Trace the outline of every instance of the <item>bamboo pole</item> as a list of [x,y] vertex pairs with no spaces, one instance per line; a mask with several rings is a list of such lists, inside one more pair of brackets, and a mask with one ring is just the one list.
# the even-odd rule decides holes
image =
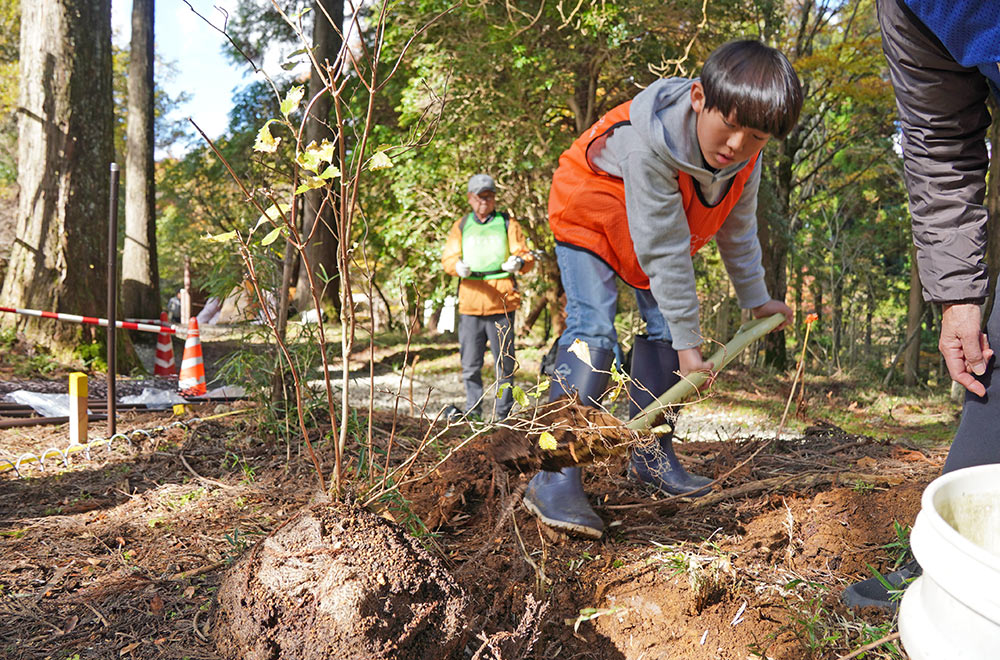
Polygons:
[[677,403],[699,389],[708,381],[710,376],[714,377],[740,353],[752,343],[760,339],[784,322],[785,316],[779,313],[765,318],[756,319],[743,325],[732,339],[708,359],[713,365],[714,370],[711,374],[706,372],[696,372],[687,376],[670,388],[626,424],[627,429],[637,431],[646,431],[655,426],[672,405]]

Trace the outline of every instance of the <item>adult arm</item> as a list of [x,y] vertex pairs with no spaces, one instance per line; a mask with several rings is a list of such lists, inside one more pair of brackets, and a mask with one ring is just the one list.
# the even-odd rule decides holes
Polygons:
[[452,276],[458,276],[456,269],[456,264],[461,260],[462,252],[462,234],[460,226],[460,222],[456,221],[452,226],[449,232],[442,255],[441,261],[442,266],[446,273]]
[[987,274],[984,262],[986,239],[985,179],[988,166],[985,138],[990,119],[986,106],[988,83],[978,70],[959,66],[934,35],[898,0],[879,0],[879,20],[901,123],[904,172],[909,198],[918,267],[925,299],[944,304],[940,349],[952,379],[982,397],[986,389],[971,375],[985,373],[985,363],[992,354],[981,331],[979,306],[986,296]]
[[535,264],[535,258],[529,248],[521,225],[512,217],[507,227],[509,253],[520,258],[523,262],[521,268],[518,272],[522,274],[531,271]]

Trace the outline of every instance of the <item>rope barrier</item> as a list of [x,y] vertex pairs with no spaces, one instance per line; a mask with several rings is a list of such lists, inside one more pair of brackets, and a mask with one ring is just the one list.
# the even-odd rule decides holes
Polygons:
[[[108,327],[108,320],[102,318],[30,309],[4,307],[0,305],[0,312],[11,313],[42,318],[46,318],[70,322]],[[116,320],[113,325],[118,328],[161,334],[177,334],[177,330],[174,326],[124,321]]]
[[46,467],[45,459],[53,455],[57,456],[62,459],[64,467],[70,467],[70,455],[80,452],[85,452],[85,460],[91,460],[90,449],[105,446],[109,454],[112,450],[112,445],[116,439],[124,440],[130,449],[134,449],[132,438],[139,435],[151,440],[155,434],[163,432],[173,428],[189,429],[192,425],[233,415],[244,414],[254,409],[250,408],[240,410],[224,412],[204,417],[196,417],[186,420],[178,420],[166,425],[161,425],[147,429],[134,429],[126,433],[118,432],[108,438],[99,439],[83,444],[71,444],[64,449],[56,447],[51,447],[39,455],[32,452],[26,452],[15,459],[0,456],[0,474],[13,470],[18,478],[25,478],[20,469],[29,463],[37,462],[40,469],[44,471]]

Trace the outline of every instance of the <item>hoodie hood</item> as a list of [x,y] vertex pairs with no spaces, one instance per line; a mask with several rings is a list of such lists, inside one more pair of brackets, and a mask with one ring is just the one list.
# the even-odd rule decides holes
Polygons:
[[700,79],[676,78],[659,79],[635,97],[629,109],[630,121],[639,141],[644,144],[658,157],[671,166],[689,174],[705,187],[733,177],[747,164],[747,160],[734,163],[720,170],[714,172],[706,166],[697,138],[697,116],[690,104],[691,84]]

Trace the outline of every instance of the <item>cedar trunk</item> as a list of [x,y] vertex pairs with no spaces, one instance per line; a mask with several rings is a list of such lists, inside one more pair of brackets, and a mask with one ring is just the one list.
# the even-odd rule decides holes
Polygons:
[[125,316],[152,319],[159,318],[160,301],[156,241],[154,147],[154,0],[133,0],[130,54],[128,70],[128,100],[125,171],[125,233],[122,257],[122,308]]
[[[112,102],[110,0],[35,0],[21,4],[18,170],[19,200],[15,240],[1,296],[7,305],[103,317],[105,309],[109,164],[112,158]],[[23,332],[29,341],[49,347],[58,356],[67,356],[80,342],[95,338],[103,342],[104,329],[49,320],[5,315],[1,323]]]
[[[335,208],[339,203],[339,178],[331,187],[312,190],[303,195],[302,233],[304,237],[316,230],[306,248],[315,284],[320,294],[321,302],[329,304],[340,312],[340,278],[338,274],[338,258],[339,238],[337,234]],[[334,63],[342,45],[341,27],[344,14],[344,0],[316,0],[314,13],[313,44],[315,60],[323,67]],[[304,145],[325,140],[333,141],[335,137],[329,125],[329,118],[332,100],[319,73],[313,69],[308,86],[308,95],[310,100],[315,98],[304,130]],[[300,311],[314,308],[307,269],[300,267],[296,291],[296,303]],[[330,71],[326,77],[334,77]],[[331,25],[331,20],[338,24]]]

